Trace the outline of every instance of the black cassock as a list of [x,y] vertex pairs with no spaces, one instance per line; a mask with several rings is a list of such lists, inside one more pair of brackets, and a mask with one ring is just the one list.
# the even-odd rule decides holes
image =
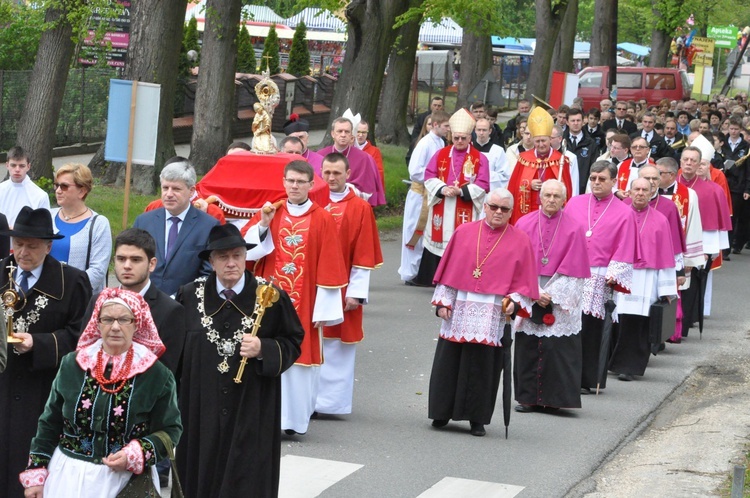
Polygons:
[[[0,496],[11,498],[23,497],[23,490],[17,475],[26,468],[31,440],[34,436],[62,357],[75,349],[82,327],[81,321],[92,292],[87,273],[61,263],[48,255],[44,261],[40,278],[29,292],[25,305],[14,316],[14,320],[24,319],[30,321],[28,314],[38,313],[40,318],[27,329],[33,336],[33,350],[23,355],[15,355],[10,344],[6,371],[0,377]],[[12,255],[0,262],[0,294],[9,288],[7,265],[18,266]],[[4,321],[0,319],[1,328],[0,333],[6,334]],[[37,306],[38,297],[40,304],[46,300],[45,307]]]
[[[299,355],[304,331],[288,295],[281,290],[279,300],[266,310],[259,332],[262,360],[249,358],[241,384],[233,382],[240,362],[239,345],[228,359],[229,373],[220,373],[217,367],[223,360],[215,345],[209,341],[206,328],[201,324],[202,315],[196,293],[197,281],[181,287],[176,299],[185,307],[187,328],[184,351],[179,402],[184,430],[177,452],[177,464],[183,490],[187,498],[272,497],[278,493],[280,467],[281,373],[290,367]],[[213,327],[223,339],[230,339],[241,326],[243,314],[251,316],[255,305],[257,283],[253,274],[246,270],[244,288],[230,303],[217,294],[216,275],[213,271],[205,282],[205,314],[212,319]]]

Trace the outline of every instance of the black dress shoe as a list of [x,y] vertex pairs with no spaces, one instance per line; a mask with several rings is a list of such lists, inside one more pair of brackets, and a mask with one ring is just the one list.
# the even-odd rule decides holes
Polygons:
[[517,404],[514,409],[516,412],[523,413],[529,413],[534,412],[536,411],[536,407],[535,405],[531,405]]
[[741,254],[741,248],[736,248],[732,250],[732,253],[735,254]]
[[470,425],[470,434],[474,436],[481,437],[486,435],[486,432],[483,424],[482,424],[471,422]]
[[436,419],[432,421],[432,426],[437,428],[441,428],[447,425],[449,421],[450,420],[442,419]]
[[291,429],[288,429],[284,430],[285,434],[290,435],[294,435],[298,434],[297,432]]
[[582,387],[581,390],[580,394],[583,395],[588,395],[592,394],[592,392],[590,388],[586,387]]
[[619,374],[618,376],[618,380],[622,381],[626,381],[629,382],[634,380],[634,376],[629,374]]

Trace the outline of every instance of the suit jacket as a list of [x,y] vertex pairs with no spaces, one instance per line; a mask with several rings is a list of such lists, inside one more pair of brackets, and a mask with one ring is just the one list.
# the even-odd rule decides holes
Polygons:
[[[157,288],[151,283],[143,298],[149,306],[151,314],[160,337],[167,349],[159,360],[175,374],[176,379],[180,379],[176,375],[181,358],[184,345],[186,330],[185,311],[182,305],[178,303],[168,295]],[[93,313],[94,307],[99,294],[95,294],[91,299],[85,313],[83,321],[83,328],[88,323]]]
[[[0,235],[0,259],[6,258],[10,253],[10,237],[6,235]],[[6,216],[0,212],[0,229],[5,231],[9,230],[9,225]]]
[[162,208],[144,213],[137,217],[133,226],[148,231],[154,238],[156,242],[157,267],[151,275],[151,282],[159,289],[169,295],[174,295],[181,286],[194,280],[202,275],[207,275],[211,270],[210,265],[198,257],[198,253],[205,249],[209,232],[218,222],[215,218],[197,209],[191,205],[182,224],[175,244],[175,248],[169,258],[165,258],[166,220],[166,209]]
[[[650,146],[650,157],[655,161],[664,157],[674,157],[674,152],[672,148],[666,144],[665,140],[653,129],[649,144]],[[631,140],[638,137],[642,136],[642,131],[636,131],[635,133],[631,133],[630,136]]]
[[567,150],[576,155],[579,174],[579,192],[585,192],[588,181],[591,166],[596,160],[600,153],[599,147],[597,145],[595,139],[588,135],[584,132],[581,140],[577,142],[576,147],[572,147],[570,135],[565,138]]
[[[636,133],[638,129],[636,124],[626,119],[625,118],[622,129],[629,135]],[[612,128],[617,128],[617,123],[615,118],[613,118],[604,122],[601,127],[603,132],[606,133],[606,131]]]

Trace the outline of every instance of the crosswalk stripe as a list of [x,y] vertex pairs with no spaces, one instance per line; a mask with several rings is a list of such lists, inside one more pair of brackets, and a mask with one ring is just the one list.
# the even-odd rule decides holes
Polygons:
[[279,498],[313,498],[318,496],[326,489],[360,469],[363,465],[337,461],[288,455],[284,455],[281,459]]
[[475,498],[479,497],[484,498],[512,498],[519,494],[525,487],[505,484],[449,477],[445,477],[429,489],[422,493],[416,498]]

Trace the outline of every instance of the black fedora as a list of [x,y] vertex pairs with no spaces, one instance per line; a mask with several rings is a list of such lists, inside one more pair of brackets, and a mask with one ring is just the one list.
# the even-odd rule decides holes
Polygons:
[[34,209],[28,206],[24,206],[20,211],[14,224],[13,229],[0,231],[0,235],[5,235],[20,238],[30,238],[50,240],[64,239],[64,235],[54,233],[50,211],[44,208]]
[[227,223],[224,225],[217,225],[211,228],[208,238],[208,243],[205,250],[201,251],[198,256],[204,260],[208,260],[211,252],[215,250],[219,250],[230,249],[240,247],[244,247],[249,250],[257,244],[251,244],[246,242],[241,235],[239,229],[231,223]]

